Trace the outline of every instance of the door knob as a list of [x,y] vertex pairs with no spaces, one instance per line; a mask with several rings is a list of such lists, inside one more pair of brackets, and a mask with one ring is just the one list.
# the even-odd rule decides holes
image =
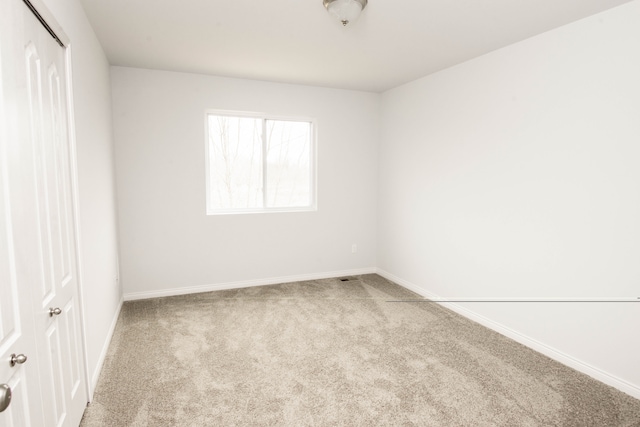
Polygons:
[[59,308],[49,308],[49,313],[50,317],[53,317],[55,315],[60,315],[62,312],[63,311]]
[[8,384],[0,384],[0,412],[2,412],[10,405],[12,396],[12,391]]
[[26,356],[23,354],[16,355],[15,353],[11,355],[10,364],[12,367],[16,365],[17,364],[24,364],[27,360],[27,356]]

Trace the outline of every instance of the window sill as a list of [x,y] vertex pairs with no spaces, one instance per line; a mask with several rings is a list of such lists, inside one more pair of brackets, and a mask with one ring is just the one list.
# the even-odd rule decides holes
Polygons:
[[280,208],[258,209],[246,209],[242,210],[238,209],[228,210],[219,210],[207,211],[207,216],[230,215],[260,214],[283,213],[316,212],[318,207],[314,206],[309,207],[289,208]]

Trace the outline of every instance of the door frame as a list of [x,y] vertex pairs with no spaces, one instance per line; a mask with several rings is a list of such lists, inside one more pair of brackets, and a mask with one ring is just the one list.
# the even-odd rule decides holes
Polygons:
[[77,162],[75,114],[73,90],[72,43],[70,38],[59,23],[55,16],[49,9],[43,0],[10,0],[14,1],[22,1],[33,12],[37,19],[46,24],[63,45],[65,67],[64,78],[66,85],[65,101],[67,102],[67,122],[69,146],[69,169],[71,184],[71,190],[72,214],[74,222],[74,247],[77,259],[76,266],[77,287],[76,291],[80,302],[79,309],[81,344],[81,356],[84,375],[84,385],[89,403],[93,400],[93,388],[90,377],[86,333],[86,321],[82,267],[82,252],[80,222],[78,169]]

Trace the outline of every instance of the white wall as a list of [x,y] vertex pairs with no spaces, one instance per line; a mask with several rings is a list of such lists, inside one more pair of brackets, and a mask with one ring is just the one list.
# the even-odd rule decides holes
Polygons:
[[74,95],[74,110],[76,126],[76,143],[79,190],[79,221],[81,244],[80,265],[86,327],[87,351],[90,380],[95,384],[98,376],[122,298],[121,288],[116,280],[118,264],[115,186],[111,118],[109,64],[78,0],[67,0],[63,1],[45,0],[45,3],[71,40]]
[[[130,68],[112,67],[111,72],[120,230],[121,276],[126,298],[139,298],[180,293],[268,280],[375,268],[376,261],[376,186],[379,98],[377,94]],[[318,121],[318,212],[279,213],[207,216],[205,212],[205,155],[204,114],[207,109],[259,112],[289,116],[313,117]],[[351,254],[351,243],[358,244],[358,253]]]
[[[384,273],[424,292],[446,297],[640,297],[640,63],[640,1],[633,2],[508,47],[384,93],[382,99],[382,138],[379,155],[379,208],[378,265]],[[640,304],[532,304],[473,304],[459,305],[518,338],[640,398],[639,340]]]

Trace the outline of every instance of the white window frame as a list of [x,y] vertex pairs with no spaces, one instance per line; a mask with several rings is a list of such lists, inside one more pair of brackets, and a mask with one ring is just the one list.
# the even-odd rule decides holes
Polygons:
[[[307,117],[274,115],[270,114],[253,112],[207,109],[204,114],[205,134],[205,171],[206,213],[208,216],[217,215],[246,214],[265,213],[300,212],[304,212],[317,211],[317,124],[316,119]],[[234,117],[258,119],[262,120],[263,131],[262,144],[262,183],[264,188],[267,175],[266,154],[266,141],[264,137],[265,132],[264,130],[267,120],[304,122],[309,122],[311,127],[310,134],[310,157],[309,162],[310,196],[311,202],[309,206],[297,207],[274,207],[248,208],[217,209],[211,208],[210,181],[209,130],[209,126],[208,119],[210,115]],[[266,192],[263,188],[263,197],[266,197]]]

